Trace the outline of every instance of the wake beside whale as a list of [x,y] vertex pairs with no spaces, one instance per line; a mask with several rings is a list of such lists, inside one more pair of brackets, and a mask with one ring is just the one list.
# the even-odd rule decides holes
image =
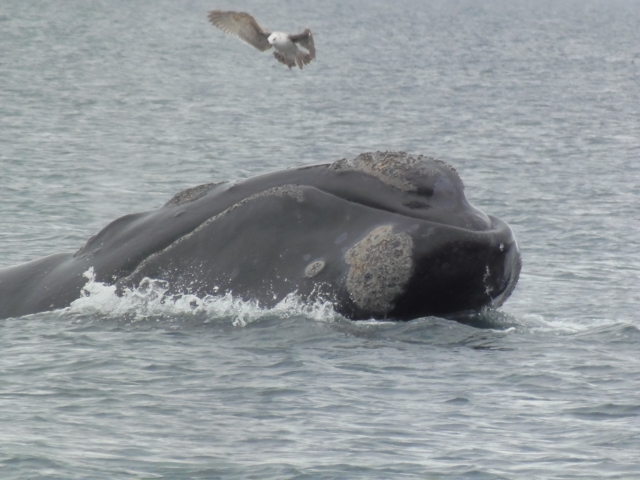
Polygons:
[[363,153],[354,159],[269,173],[238,182],[201,185],[179,193],[164,206],[153,211],[127,215],[110,223],[75,253],[62,253],[0,270],[0,318],[14,317],[66,307],[81,296],[87,279],[83,274],[92,268],[97,281],[123,289],[135,288],[146,278],[165,280],[168,296],[191,294],[201,297],[231,293],[234,297],[256,301],[268,309],[293,292],[304,301],[329,300],[337,311],[350,319],[385,319],[408,320],[431,315],[444,316],[501,306],[515,288],[521,267],[521,258],[514,235],[506,223],[471,206],[466,200],[462,182],[453,167],[435,159],[398,152]]

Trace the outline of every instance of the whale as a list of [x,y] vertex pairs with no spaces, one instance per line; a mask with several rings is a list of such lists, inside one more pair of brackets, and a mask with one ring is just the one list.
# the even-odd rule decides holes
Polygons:
[[235,298],[256,302],[268,309],[292,294],[304,302],[329,301],[337,313],[354,320],[371,319],[409,320],[428,316],[453,317],[461,313],[499,308],[515,289],[522,265],[519,247],[511,228],[503,221],[472,206],[465,197],[463,183],[454,167],[434,158],[402,152],[368,152],[349,159],[267,173],[239,181],[203,184],[178,193],[161,207],[151,211],[129,214],[113,221],[92,237],[77,252],[58,253],[17,266],[0,269],[0,318],[16,317],[68,307],[85,294],[88,270],[97,282],[115,286],[118,293],[135,289],[151,279],[164,281],[166,299],[194,295],[199,298],[231,294]]

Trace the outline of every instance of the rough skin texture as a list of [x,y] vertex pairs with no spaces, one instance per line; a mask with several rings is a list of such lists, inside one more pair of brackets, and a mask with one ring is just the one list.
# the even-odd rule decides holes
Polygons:
[[346,252],[345,259],[350,266],[347,277],[346,285],[351,298],[359,308],[380,315],[384,315],[393,309],[395,299],[404,291],[406,284],[410,279],[413,268],[412,252],[413,242],[410,236],[405,232],[395,233],[391,225],[383,225],[374,229],[365,237]]

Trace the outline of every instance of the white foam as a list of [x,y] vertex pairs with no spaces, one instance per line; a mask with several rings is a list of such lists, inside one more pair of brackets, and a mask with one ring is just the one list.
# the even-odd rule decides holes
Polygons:
[[208,295],[202,298],[192,295],[173,295],[169,293],[170,284],[166,281],[144,278],[137,288],[116,293],[116,287],[96,281],[94,271],[91,267],[84,275],[88,280],[82,291],[82,296],[70,304],[69,313],[80,315],[96,314],[119,318],[125,317],[133,321],[145,320],[154,317],[172,317],[190,315],[203,317],[205,322],[215,319],[228,319],[234,326],[243,327],[250,323],[266,316],[277,316],[283,318],[302,316],[318,321],[326,321],[330,322],[343,317],[335,311],[331,302],[326,301],[304,302],[294,293],[289,294],[271,308],[261,307],[257,301],[245,301],[228,294],[216,296]]

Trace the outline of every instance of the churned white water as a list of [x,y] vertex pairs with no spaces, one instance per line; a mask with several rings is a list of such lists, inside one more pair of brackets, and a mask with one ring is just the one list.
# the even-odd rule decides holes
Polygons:
[[[523,272],[514,294],[499,311],[479,313],[468,325],[438,318],[424,318],[405,323],[345,320],[327,304],[304,304],[291,295],[272,310],[230,297],[162,299],[163,282],[155,278],[121,296],[88,276],[84,294],[67,309],[0,321],[0,477],[4,479],[157,478],[389,479],[393,478],[502,479],[640,478],[640,80],[640,3],[633,0],[477,1],[219,1],[2,1],[0,11],[0,269],[54,253],[73,251],[118,216],[160,207],[178,191],[198,184],[238,179],[289,167],[329,162],[374,150],[403,150],[447,160],[459,171],[472,204],[510,224],[517,236],[523,256]],[[266,27],[295,32],[309,26],[314,33],[318,59],[302,71],[292,70],[209,25],[205,14],[213,8],[249,11]]]

